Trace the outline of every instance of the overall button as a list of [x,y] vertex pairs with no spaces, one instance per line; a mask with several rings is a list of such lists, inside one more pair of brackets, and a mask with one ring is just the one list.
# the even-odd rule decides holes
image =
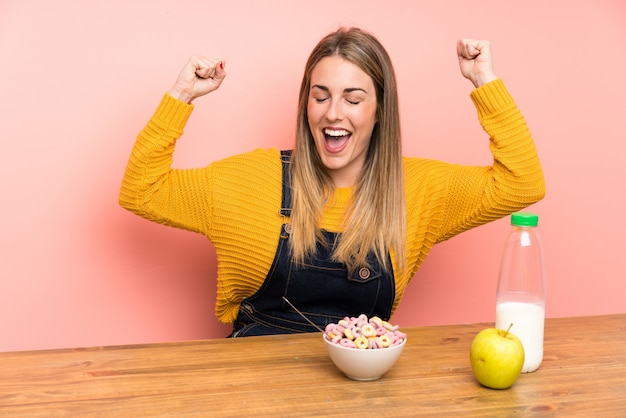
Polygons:
[[284,229],[287,234],[291,234],[292,230],[292,225],[290,224],[286,224],[284,227]]
[[370,269],[364,267],[359,270],[359,277],[364,280],[368,279],[369,278],[371,274]]

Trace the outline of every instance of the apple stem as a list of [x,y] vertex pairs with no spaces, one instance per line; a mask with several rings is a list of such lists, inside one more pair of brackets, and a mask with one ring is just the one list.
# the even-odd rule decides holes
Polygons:
[[513,325],[513,323],[510,323],[510,324],[506,331],[505,332],[504,337],[506,337],[510,330]]

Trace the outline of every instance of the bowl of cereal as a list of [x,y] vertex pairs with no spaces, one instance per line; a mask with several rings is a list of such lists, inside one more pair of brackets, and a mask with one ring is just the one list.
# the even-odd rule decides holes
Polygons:
[[324,342],[331,360],[339,370],[343,372],[349,379],[365,381],[379,379],[396,363],[406,344],[406,335],[395,326],[377,317],[369,318],[364,314],[357,317],[346,317],[338,322],[327,325],[323,337]]

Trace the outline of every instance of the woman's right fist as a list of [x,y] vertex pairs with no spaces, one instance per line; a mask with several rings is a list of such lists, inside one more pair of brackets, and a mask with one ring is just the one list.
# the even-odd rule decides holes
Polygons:
[[178,76],[177,80],[168,93],[176,99],[189,103],[198,97],[205,95],[219,88],[226,75],[225,68],[225,61],[210,58],[202,56],[192,56],[185,65]]

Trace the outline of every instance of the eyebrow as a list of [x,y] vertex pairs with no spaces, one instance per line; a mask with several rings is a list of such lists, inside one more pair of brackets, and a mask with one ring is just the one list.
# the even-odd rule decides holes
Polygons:
[[[351,88],[347,88],[342,91],[345,93],[350,93],[356,91],[361,91],[367,94],[367,91],[361,88],[353,87]],[[329,90],[330,89],[326,86],[320,85],[314,85],[310,87],[312,88],[310,89],[316,88],[328,92]]]

